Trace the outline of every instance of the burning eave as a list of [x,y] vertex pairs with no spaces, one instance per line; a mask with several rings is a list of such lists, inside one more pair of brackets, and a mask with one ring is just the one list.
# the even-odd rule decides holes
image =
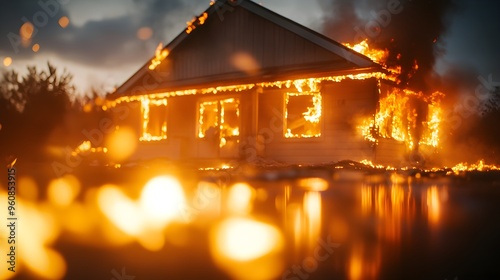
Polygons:
[[[209,91],[216,91],[215,93],[223,91],[231,90],[231,88],[241,88],[242,85],[247,85],[253,87],[256,85],[275,85],[279,87],[298,80],[310,80],[308,79],[327,80],[338,82],[346,79],[361,80],[359,79],[374,78],[390,81],[394,81],[395,77],[380,65],[373,64],[374,66],[363,68],[355,68],[347,70],[343,69],[336,69],[331,67],[295,70],[277,69],[264,69],[257,75],[250,76],[239,73],[208,77],[203,77],[198,79],[165,81],[161,80],[162,76],[157,72],[149,70],[139,78],[145,84],[136,83],[127,89],[123,86],[111,93],[106,97],[108,101],[113,101],[129,97],[145,95],[161,96],[165,93],[170,93],[173,95],[180,95],[203,94]],[[149,85],[156,81],[155,88]]]
[[205,86],[198,86],[197,88],[175,87],[164,88],[163,90],[155,90],[147,91],[141,94],[134,94],[130,93],[125,95],[120,95],[115,92],[108,96],[107,108],[112,107],[119,103],[133,101],[140,101],[143,96],[153,99],[158,99],[176,96],[208,94],[218,94],[226,92],[237,92],[249,90],[255,87],[269,88],[271,87],[282,88],[284,87],[289,88],[295,86],[300,93],[303,85],[317,85],[323,82],[340,82],[346,80],[363,80],[373,78],[379,80],[391,80],[391,76],[387,72],[383,71],[365,72],[356,71],[354,72],[347,72],[344,74],[339,74],[328,76],[324,76],[310,75],[309,77],[268,81],[241,83],[240,84],[234,83],[223,82],[215,84],[205,84]]
[[444,94],[438,91],[428,94],[411,90],[400,86],[389,80],[379,80],[378,88],[379,90],[379,98],[378,107],[374,115],[363,120],[362,124],[358,127],[365,139],[377,145],[380,138],[392,139],[405,144],[406,148],[409,153],[418,152],[420,147],[430,147],[435,150],[439,147],[440,141],[442,112],[440,103]]

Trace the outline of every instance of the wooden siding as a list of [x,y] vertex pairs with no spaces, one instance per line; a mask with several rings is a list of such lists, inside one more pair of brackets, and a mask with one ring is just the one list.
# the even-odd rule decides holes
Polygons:
[[198,98],[195,96],[181,96],[173,98],[169,98],[167,108],[168,112],[167,127],[167,141],[179,149],[179,157],[184,158],[192,156],[195,149],[194,143],[195,139],[197,119],[197,109],[196,105]]
[[268,138],[265,150],[265,156],[275,160],[291,163],[312,163],[335,162],[341,160],[358,160],[374,158],[374,148],[361,136],[357,127],[362,118],[367,117],[375,113],[378,96],[376,85],[376,81],[372,79],[364,81],[346,81],[339,83],[325,83],[321,89],[323,102],[322,136],[317,138],[284,138],[283,133],[283,95],[288,90],[274,91],[269,91],[260,95],[259,104],[261,108],[259,119],[260,131],[273,131],[273,136]]
[[[368,159],[376,163],[393,165],[402,162],[405,151],[404,144],[391,139],[381,139],[378,145],[374,147],[360,135],[358,127],[362,119],[372,116],[376,111],[378,99],[377,82],[373,79],[359,81],[347,80],[339,83],[323,82],[321,89],[323,106],[322,117],[322,135],[317,138],[284,138],[283,133],[283,125],[284,95],[288,92],[296,92],[295,88],[285,89],[265,89],[257,88],[236,94],[222,94],[215,96],[181,96],[168,99],[168,112],[167,139],[159,142],[141,142],[132,160],[162,157],[172,159],[216,159],[224,155],[216,150],[211,152],[205,140],[196,138],[196,132],[198,119],[198,103],[202,100],[211,99],[218,100],[233,97],[240,99],[240,155],[244,158],[256,155],[255,143],[257,134],[262,136],[265,144],[264,157],[288,163],[296,163],[300,164],[336,162],[342,160],[357,160]],[[140,108],[132,106],[129,120],[140,119]],[[238,158],[238,154],[231,154],[233,158]],[[136,122],[131,126],[139,127]]]
[[404,155],[406,154],[406,150],[405,143],[391,139],[380,138],[377,147],[375,158],[375,162],[379,164],[387,165],[396,166],[404,165]]
[[[343,58],[267,20],[240,7],[235,7],[234,11],[225,13],[223,21],[216,15],[212,15],[205,24],[199,27],[186,37],[155,70],[166,80],[161,84],[166,86],[174,81],[193,80],[199,78],[203,78],[212,82],[220,81],[229,77],[237,79],[252,76],[259,76],[274,73],[282,73],[288,70],[306,69],[310,72],[321,66],[327,66],[331,69],[350,69],[355,67]],[[245,54],[253,60],[257,68],[245,72],[235,66],[232,60],[238,54]]]

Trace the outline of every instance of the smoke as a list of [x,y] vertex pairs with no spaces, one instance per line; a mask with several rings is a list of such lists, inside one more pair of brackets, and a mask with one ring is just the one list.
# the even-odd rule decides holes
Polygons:
[[448,65],[448,70],[441,75],[436,75],[430,84],[433,89],[446,93],[445,98],[442,102],[443,113],[442,124],[441,155],[448,160],[448,164],[460,162],[475,162],[479,159],[484,159],[488,162],[500,162],[500,131],[494,129],[497,125],[500,114],[499,106],[500,96],[500,89],[496,85],[494,77],[490,75],[481,75],[476,67],[462,63]]
[[[473,5],[471,2],[456,0],[375,0],[371,1],[355,0],[328,0],[323,4],[324,16],[322,24],[323,33],[335,40],[352,44],[367,39],[370,46],[389,51],[387,66],[401,66],[402,73],[399,78],[402,86],[429,93],[438,90],[444,93],[446,97],[442,102],[443,113],[440,158],[446,165],[462,161],[474,162],[481,158],[498,162],[500,158],[500,133],[493,129],[500,117],[500,78],[495,74],[498,69],[498,56],[494,56],[492,51],[484,53],[492,44],[498,46],[498,25],[493,23],[498,5],[479,3]],[[465,50],[467,54],[457,55],[456,49]],[[452,21],[460,17],[459,25],[452,25]],[[452,47],[455,53],[451,55],[445,52]],[[455,34],[452,42],[450,34]],[[462,37],[456,37],[457,31]]]
[[326,10],[322,25],[323,33],[338,41],[351,43],[355,35],[354,30],[356,26],[362,25],[362,21],[357,14],[356,9],[360,1],[346,0],[332,0],[328,1],[321,1],[320,4],[325,12]]
[[368,39],[368,43],[374,47],[389,50],[389,57],[387,62],[389,66],[401,66],[402,72],[400,79],[402,85],[408,86],[425,91],[429,89],[426,80],[432,72],[436,61],[436,57],[443,54],[445,41],[440,39],[446,34],[449,24],[449,15],[456,10],[456,5],[453,0],[383,0],[369,1],[331,0],[322,7],[327,11],[323,20],[323,32],[332,38],[342,42],[357,43],[363,39]]

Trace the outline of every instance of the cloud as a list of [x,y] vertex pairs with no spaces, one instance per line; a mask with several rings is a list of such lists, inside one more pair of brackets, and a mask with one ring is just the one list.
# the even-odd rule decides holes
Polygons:
[[[0,13],[0,56],[12,56],[17,59],[29,59],[35,55],[31,49],[31,45],[37,43],[41,46],[39,54],[51,54],[59,57],[90,66],[105,67],[117,67],[121,65],[140,64],[152,55],[157,44],[161,41],[166,43],[183,30],[186,21],[196,14],[192,12],[195,7],[204,9],[209,5],[204,1],[171,0],[173,1],[152,0],[140,1],[134,0],[128,14],[97,20],[90,20],[79,26],[71,24],[71,17],[69,26],[62,28],[58,23],[59,18],[79,12],[70,10],[71,6],[59,5],[56,0],[43,0],[39,1],[22,0],[5,2]],[[19,29],[23,23],[23,19],[33,23],[37,31],[34,35],[30,44],[23,48],[20,43]],[[146,26],[153,30],[152,36],[146,40],[142,40],[136,37],[137,30]],[[52,10],[46,10],[47,2]],[[115,1],[117,6],[123,1]],[[57,0],[66,3],[69,0]],[[95,5],[100,3],[89,2]]]
[[[0,48],[2,55],[17,56],[27,56],[32,55],[31,45],[40,42],[46,35],[57,31],[56,28],[62,29],[58,24],[59,18],[67,15],[63,5],[54,0],[29,1],[24,0],[20,1],[7,1],[2,4],[2,9],[0,12]],[[26,22],[31,22],[33,25],[33,34],[30,42],[25,43],[25,49],[21,44],[21,38],[19,33],[21,26]]]
[[500,46],[500,26],[497,19],[500,8],[500,3],[497,1],[490,1],[486,4],[482,2],[467,1],[463,0],[458,11],[453,19],[455,23],[450,30],[450,36],[446,37],[447,46],[451,46],[449,50],[442,59],[449,61],[462,64],[471,64],[475,66],[481,74],[486,75],[493,73],[496,75],[500,74],[500,58],[499,54]]

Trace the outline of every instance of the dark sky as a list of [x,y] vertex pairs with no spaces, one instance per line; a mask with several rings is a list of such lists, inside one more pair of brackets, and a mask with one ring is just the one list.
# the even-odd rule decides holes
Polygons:
[[449,34],[444,38],[447,52],[438,64],[438,69],[443,72],[447,67],[459,67],[463,65],[468,65],[477,69],[483,75],[493,74],[500,82],[500,1],[490,0],[481,0],[479,1],[467,0],[458,1],[460,6],[458,10],[451,15],[451,23]]
[[[73,73],[78,87],[82,92],[92,86],[98,88],[108,89],[123,82],[151,56],[159,42],[167,43],[183,30],[187,21],[207,8],[210,3],[206,0],[40,0],[48,5],[44,8],[33,0],[3,0],[0,12],[0,68],[5,69],[22,69],[31,64],[42,65],[49,60],[58,66],[66,68]],[[494,80],[500,80],[500,1],[474,0],[454,0],[458,8],[446,15],[446,31],[439,39],[445,53],[437,57],[436,64],[438,72],[445,73],[450,69],[461,68],[473,68],[476,72],[486,76],[492,74]],[[323,32],[325,19],[335,14],[335,5],[347,0],[263,0],[258,2],[270,9],[317,31]],[[353,0],[352,9],[337,14],[345,16],[350,13],[362,18],[369,19],[372,11],[385,8],[388,2],[397,0],[377,1],[377,6],[360,0]],[[37,31],[25,47],[20,46],[12,34],[19,34],[19,29],[26,19],[35,23]],[[151,35],[140,40],[138,30],[145,27],[152,31]],[[63,28],[59,25],[59,19],[64,16],[69,17],[69,25]],[[12,58],[12,64],[6,67],[3,62],[6,57]],[[33,44],[38,44],[40,48],[37,53],[32,50]],[[397,16],[405,17],[404,11]]]

